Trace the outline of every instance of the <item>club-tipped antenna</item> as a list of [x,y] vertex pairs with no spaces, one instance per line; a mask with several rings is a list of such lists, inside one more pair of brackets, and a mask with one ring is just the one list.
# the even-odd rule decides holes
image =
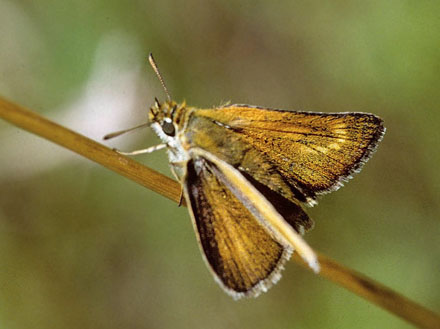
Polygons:
[[126,133],[142,127],[147,126],[151,123],[147,122],[145,123],[144,123],[135,127],[134,127],[127,129],[115,132],[108,134],[103,137],[104,140],[108,140],[119,136]]
[[163,78],[153,57],[152,53],[150,53],[148,59],[160,82],[167,96],[168,101],[171,101],[171,97],[169,92],[166,86]]

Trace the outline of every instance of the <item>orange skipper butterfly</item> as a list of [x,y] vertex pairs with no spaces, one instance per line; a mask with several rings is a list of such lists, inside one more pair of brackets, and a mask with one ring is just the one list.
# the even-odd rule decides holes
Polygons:
[[[278,281],[284,264],[295,249],[316,273],[320,270],[316,254],[301,236],[315,225],[303,209],[303,205],[314,205],[318,196],[336,190],[355,173],[359,171],[375,150],[385,131],[382,119],[372,114],[353,112],[330,113],[289,111],[246,105],[226,105],[214,108],[200,109],[173,102],[151,53],[149,60],[167,95],[167,100],[161,104],[156,98],[154,105],[149,109],[149,122],[140,126],[149,125],[164,143],[145,149],[132,152],[118,152],[128,155],[147,153],[164,148],[168,151],[171,170],[182,186],[182,196],[186,201],[203,257],[216,280],[225,291],[236,299],[246,296],[257,296]],[[108,139],[139,127],[110,134],[103,138]]]

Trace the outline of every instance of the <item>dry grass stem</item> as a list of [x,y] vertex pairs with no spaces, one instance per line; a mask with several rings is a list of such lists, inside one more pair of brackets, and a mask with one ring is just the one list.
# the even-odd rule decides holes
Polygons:
[[[123,156],[96,142],[48,120],[37,114],[0,97],[0,117],[14,125],[62,146],[104,166],[109,169],[174,201],[179,202],[181,189],[177,182],[124,156]],[[321,254],[319,260],[321,267],[319,275],[332,281],[373,303],[403,318],[421,328],[440,328],[440,317],[436,314],[379,283],[355,271],[345,267]],[[306,268],[310,269],[296,254],[292,259]]]

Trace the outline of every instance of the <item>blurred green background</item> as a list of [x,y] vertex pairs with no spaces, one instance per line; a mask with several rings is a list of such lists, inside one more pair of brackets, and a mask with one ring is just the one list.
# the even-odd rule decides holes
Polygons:
[[[297,110],[372,112],[384,118],[388,131],[375,156],[355,179],[342,189],[321,199],[319,206],[308,210],[317,223],[315,229],[305,237],[314,248],[372,277],[433,310],[440,311],[440,205],[440,151],[440,44],[440,1],[200,1],[119,1],[50,1],[0,0],[0,94],[97,141],[105,134],[144,122],[154,96],[164,100],[164,94],[145,58],[153,51],[174,99],[199,107],[218,105],[226,101]],[[202,262],[187,210],[81,157],[0,120],[0,328],[356,328],[411,328],[408,323],[290,262],[283,274],[283,279],[267,293],[256,299],[234,301],[221,291]],[[159,142],[147,128],[106,144],[126,150],[144,148]],[[137,158],[145,164],[169,175],[165,151]]]

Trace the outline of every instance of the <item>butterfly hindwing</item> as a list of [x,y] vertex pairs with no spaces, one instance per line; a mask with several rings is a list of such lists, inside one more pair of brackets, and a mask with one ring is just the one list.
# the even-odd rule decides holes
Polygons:
[[245,172],[241,174],[247,179],[247,181],[251,184],[269,201],[276,210],[284,219],[291,226],[295,229],[296,232],[303,234],[309,230],[313,228],[314,224],[313,220],[311,219],[303,209],[297,200],[289,200],[284,197],[258,181]]
[[207,262],[217,280],[224,289],[235,298],[239,298],[243,296],[255,296],[264,291],[279,279],[283,263],[290,257],[291,249],[276,241],[245,206],[224,183],[225,178],[215,164],[204,158],[198,157],[188,161],[184,191],[202,251]]

